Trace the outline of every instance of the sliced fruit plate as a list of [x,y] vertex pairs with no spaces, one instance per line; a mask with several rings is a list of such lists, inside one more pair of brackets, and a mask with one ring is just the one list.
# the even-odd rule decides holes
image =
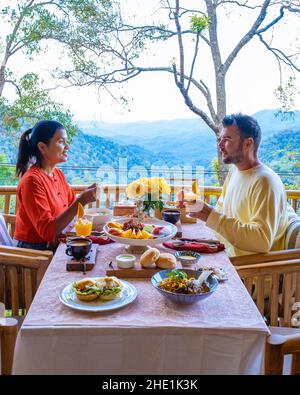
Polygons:
[[116,220],[113,219],[104,226],[103,230],[108,237],[115,241],[126,244],[135,245],[152,245],[164,242],[174,237],[177,232],[177,227],[170,223],[156,219],[150,219],[142,222],[131,218]]

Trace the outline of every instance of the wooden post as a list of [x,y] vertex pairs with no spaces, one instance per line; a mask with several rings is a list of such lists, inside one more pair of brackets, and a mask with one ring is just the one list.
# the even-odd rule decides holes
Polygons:
[[14,351],[17,333],[17,320],[13,318],[0,318],[0,324],[1,346],[1,371],[2,375],[10,375],[12,372],[13,361]]
[[283,367],[284,356],[282,352],[282,345],[284,341],[284,339],[282,336],[278,336],[274,335],[273,337],[272,335],[272,343],[271,345],[268,341],[266,345],[265,366],[265,374],[268,375],[282,375]]

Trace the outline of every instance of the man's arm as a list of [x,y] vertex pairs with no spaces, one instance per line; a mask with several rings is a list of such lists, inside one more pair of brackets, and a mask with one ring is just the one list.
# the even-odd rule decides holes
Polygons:
[[203,202],[201,211],[194,213],[189,214],[206,222],[206,225],[218,233],[234,246],[239,249],[256,252],[267,252],[271,249],[278,227],[280,214],[284,208],[284,197],[277,191],[268,184],[268,180],[262,179],[259,185],[254,189],[252,194],[249,198],[249,204],[251,204],[251,210],[253,214],[249,223],[243,223],[235,218],[228,217],[224,214],[218,212],[211,206]]

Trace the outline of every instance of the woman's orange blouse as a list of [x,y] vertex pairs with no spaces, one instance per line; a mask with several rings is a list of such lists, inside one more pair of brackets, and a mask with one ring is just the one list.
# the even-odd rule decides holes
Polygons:
[[75,194],[68,184],[64,175],[61,170],[54,168],[52,177],[41,170],[37,166],[33,165],[23,176],[20,181],[17,188],[17,204],[16,227],[14,236],[16,240],[32,243],[54,242],[55,238],[55,229],[54,225],[55,219],[71,205],[75,199]]

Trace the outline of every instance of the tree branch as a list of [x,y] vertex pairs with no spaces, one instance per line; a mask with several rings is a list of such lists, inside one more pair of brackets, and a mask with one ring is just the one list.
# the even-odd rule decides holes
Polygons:
[[300,68],[290,59],[291,57],[292,56],[287,56],[284,52],[277,48],[272,48],[274,47],[269,46],[263,38],[261,34],[258,34],[260,40],[268,50],[274,54],[278,61],[282,61],[283,62],[290,67],[294,68],[296,71],[300,72]]
[[224,72],[225,74],[228,70],[233,61],[242,48],[251,40],[256,33],[258,29],[258,28],[262,23],[266,17],[268,8],[271,0],[265,0],[261,8],[261,10],[257,18],[251,28],[244,36],[239,42],[231,53],[228,57],[224,64]]
[[257,8],[261,8],[261,5],[252,6],[248,5],[248,1],[247,0],[242,3],[238,1],[222,0],[221,0],[217,2],[216,6],[218,7],[219,5],[228,4],[232,4],[236,5],[240,7],[244,7],[252,10]]
[[20,98],[22,97],[22,93],[19,87],[16,83],[15,81],[11,80],[5,79],[5,83],[9,83],[13,85],[16,89]]
[[193,74],[195,63],[198,53],[199,36],[199,34],[197,34],[196,38],[194,54],[191,67],[189,80],[188,83],[186,90],[188,91],[190,86],[191,81]]
[[176,9],[174,13],[176,27],[178,39],[179,52],[180,56],[180,83],[184,88],[184,51],[181,33],[181,25],[180,27],[178,12],[179,14],[179,0],[176,0]]

